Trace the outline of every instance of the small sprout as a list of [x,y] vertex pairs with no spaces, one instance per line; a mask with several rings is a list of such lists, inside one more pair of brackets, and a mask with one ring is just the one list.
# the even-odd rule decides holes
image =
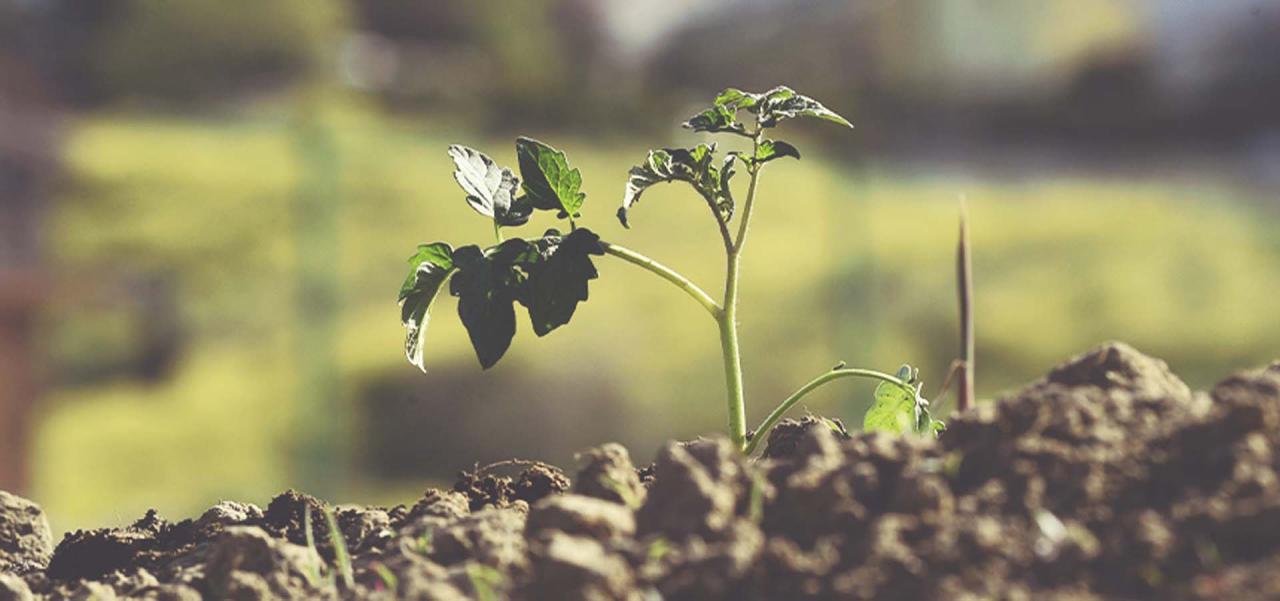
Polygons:
[[[311,506],[308,504],[304,506],[304,535],[307,548],[311,550],[315,559],[320,557],[316,546],[312,529]],[[310,585],[318,588],[324,579],[319,562],[311,563],[309,571],[303,572]]]
[[874,395],[874,403],[864,416],[864,430],[887,432],[895,434],[913,433],[921,435],[935,436],[945,428],[945,423],[932,418],[929,412],[929,401],[922,396],[923,382],[919,381],[919,371],[905,364],[897,371],[897,379],[902,383],[883,382],[877,386]]
[[409,552],[425,557],[429,557],[433,552],[433,530],[428,530],[417,537],[402,541],[401,546]]
[[501,586],[505,579],[501,572],[487,565],[476,563],[467,563],[466,568],[466,574],[479,601],[497,601],[500,597],[497,590]]
[[330,534],[330,542],[334,549],[335,560],[337,564],[339,574],[345,587],[349,590],[354,589],[354,579],[352,561],[346,543],[345,538],[340,530],[333,510],[326,506],[324,513],[326,521]]
[[821,419],[828,427],[834,433],[844,438],[848,438],[849,434],[847,429],[841,421],[831,418],[821,417]]
[[379,585],[381,589],[394,593],[398,591],[398,579],[395,575],[386,565],[381,562],[375,562],[371,566],[379,578]]
[[646,561],[651,564],[660,562],[672,549],[670,542],[665,537],[659,536],[652,540],[648,546],[646,553]]
[[641,506],[643,502],[640,496],[630,487],[607,475],[601,475],[598,481],[601,485],[617,494],[622,500],[624,505],[633,510],[637,509]]

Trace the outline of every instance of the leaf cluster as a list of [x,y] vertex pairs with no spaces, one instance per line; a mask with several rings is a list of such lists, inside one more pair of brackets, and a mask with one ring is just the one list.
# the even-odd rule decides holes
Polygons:
[[[735,203],[729,183],[735,173],[734,164],[740,161],[752,174],[770,161],[785,157],[800,158],[800,151],[793,144],[764,137],[762,132],[786,119],[801,117],[814,117],[852,127],[848,121],[810,97],[802,95],[783,85],[762,93],[750,93],[734,88],[725,89],[715,99],[712,106],[698,113],[684,123],[684,127],[700,132],[736,134],[753,139],[753,149],[748,153],[730,152],[717,159],[715,144],[699,144],[691,148],[663,148],[650,151],[645,161],[630,170],[622,204],[616,215],[624,227],[629,227],[629,212],[647,188],[659,183],[678,181],[690,184],[709,206],[722,226],[727,225],[734,215]],[[750,128],[738,118],[744,112],[754,116],[755,128]]]
[[421,245],[409,260],[411,270],[400,289],[401,319],[406,329],[405,356],[423,370],[423,338],[432,304],[447,280],[450,294],[458,299],[458,313],[482,367],[487,369],[498,362],[510,346],[516,330],[516,303],[526,308],[536,336],[542,337],[570,321],[579,303],[588,299],[588,282],[599,276],[590,257],[604,254],[599,237],[590,230],[573,226],[585,199],[580,172],[569,166],[564,153],[536,140],[521,137],[516,142],[520,176],[479,151],[455,144],[448,149],[456,167],[454,176],[466,195],[466,202],[481,215],[492,219],[495,230],[526,224],[534,210],[555,211],[559,218],[569,219],[571,231],[565,234],[554,228],[535,238],[511,238],[489,247],[473,244],[455,248],[443,242]]

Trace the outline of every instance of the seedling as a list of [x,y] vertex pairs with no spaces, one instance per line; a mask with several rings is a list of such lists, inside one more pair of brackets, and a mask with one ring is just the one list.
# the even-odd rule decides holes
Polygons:
[[[450,294],[458,298],[458,312],[482,367],[489,368],[504,356],[515,333],[515,304],[526,308],[536,336],[544,336],[570,321],[579,303],[588,300],[588,282],[599,277],[592,257],[612,256],[652,272],[693,298],[718,325],[726,384],[729,437],[738,448],[750,454],[789,409],[809,392],[832,380],[851,376],[881,380],[881,391],[893,390],[911,402],[892,405],[911,421],[918,420],[920,402],[918,379],[840,365],[812,380],[777,407],[749,437],[747,430],[737,319],[741,258],[746,244],[761,175],[775,160],[801,157],[795,145],[765,135],[788,118],[813,117],[851,128],[847,120],[815,100],[782,85],[761,94],[731,88],[719,93],[711,107],[696,114],[683,125],[694,131],[738,136],[750,140],[750,151],[719,152],[715,144],[700,143],[691,148],[651,149],[645,161],[630,170],[617,218],[625,229],[630,227],[631,213],[647,189],[659,183],[682,182],[691,186],[709,209],[727,256],[723,287],[716,299],[684,276],[638,252],[605,240],[588,228],[577,226],[585,201],[580,170],[570,167],[565,153],[539,141],[522,137],[515,144],[519,175],[477,150],[456,145],[448,150],[456,166],[455,177],[473,210],[491,220],[496,244],[455,247],[443,242],[422,245],[410,260],[411,270],[400,289],[402,320],[407,331],[406,354],[411,363],[423,370],[423,342],[431,305],[447,281]],[[568,232],[550,228],[540,238],[503,238],[504,229],[525,225],[535,211],[549,211],[567,223]],[[740,207],[730,183],[741,168],[748,177],[745,197]]]
[[350,554],[344,537],[338,525],[336,517],[332,509],[325,507],[323,511],[330,537],[330,543],[334,550],[335,559],[341,579],[347,590],[352,590],[354,586],[354,573]]

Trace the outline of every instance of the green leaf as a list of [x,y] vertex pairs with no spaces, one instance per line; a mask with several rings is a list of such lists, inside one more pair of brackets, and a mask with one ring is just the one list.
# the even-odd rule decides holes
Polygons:
[[536,335],[540,337],[569,322],[578,304],[588,299],[588,282],[599,277],[590,256],[604,254],[598,235],[585,228],[579,228],[562,238],[552,229],[541,241],[543,250],[540,256],[545,258],[528,265],[528,279],[520,299],[527,308]]
[[570,169],[564,152],[531,138],[521,137],[516,140],[516,148],[521,174],[525,179],[524,190],[534,208],[545,210],[558,210],[561,218],[577,218],[586,194],[580,191],[582,180],[579,170],[575,168]]
[[[465,327],[482,368],[487,369],[497,363],[508,349],[515,332],[515,317],[513,303],[518,283],[509,266],[494,261],[476,246],[472,245],[459,248],[453,253],[454,263],[458,270],[450,280],[450,293],[458,299],[458,311],[460,319]],[[499,246],[499,251],[505,246],[509,251],[525,241],[514,238]]]
[[744,125],[737,121],[736,115],[739,110],[753,108],[759,99],[758,95],[747,93],[734,88],[727,88],[717,96],[712,107],[704,110],[687,120],[682,126],[698,132],[729,132],[741,135],[748,135]]
[[778,158],[789,157],[800,159],[800,154],[797,148],[786,142],[767,139],[763,139],[757,147],[754,157],[754,163],[761,164]]
[[445,243],[435,243],[427,245],[420,245],[416,254],[408,260],[412,268],[401,288],[399,298],[402,314],[402,322],[406,329],[406,356],[411,363],[424,371],[423,352],[424,335],[429,319],[430,307],[443,284],[453,271],[452,247]]
[[724,107],[734,111],[745,109],[749,110],[753,109],[760,99],[760,95],[745,92],[735,88],[726,88],[714,99],[714,104],[719,107]]
[[682,126],[698,132],[720,132],[727,131],[741,134],[745,134],[745,127],[736,121],[736,111],[720,106],[715,106],[704,110],[688,119]]
[[929,402],[920,395],[923,383],[918,380],[918,371],[914,370],[908,365],[903,365],[897,374],[899,379],[906,383],[906,387],[882,381],[877,387],[874,394],[874,403],[864,417],[864,431],[881,431],[896,434],[912,433],[929,436],[935,436],[945,428],[945,424],[938,420],[934,420],[929,413]]
[[674,181],[681,181],[691,184],[708,203],[715,208],[720,219],[726,222],[731,218],[735,207],[729,183],[735,172],[733,164],[734,154],[727,155],[717,164],[714,157],[715,145],[701,144],[689,149],[673,148],[651,150],[644,164],[634,167],[630,171],[618,217],[624,227],[629,227],[628,212],[639,200],[644,191],[655,184]]
[[762,95],[755,106],[750,109],[757,115],[757,121],[761,127],[774,127],[780,120],[799,117],[814,117],[834,122],[852,128],[851,123],[844,118],[810,97],[799,94],[787,86],[779,86]]
[[520,185],[519,178],[509,169],[500,167],[488,156],[476,150],[460,145],[451,145],[448,151],[456,166],[454,177],[467,195],[466,200],[481,215],[492,218],[500,226],[517,226],[527,222],[533,209],[527,201],[514,197]]
[[915,422],[915,412],[914,391],[888,382],[882,382],[875,388],[873,405],[865,414],[863,427],[865,431],[879,431],[897,434],[913,431]]

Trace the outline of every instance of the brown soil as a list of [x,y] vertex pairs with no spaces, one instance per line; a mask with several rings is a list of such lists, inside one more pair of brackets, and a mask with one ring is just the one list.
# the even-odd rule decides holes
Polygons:
[[[429,490],[413,506],[335,508],[353,564],[353,584],[344,583],[323,516],[324,502],[290,490],[262,509],[246,504],[222,502],[197,519],[170,523],[151,512],[127,528],[72,532],[51,553],[43,514],[20,498],[0,495],[0,599],[53,598],[242,599],[303,598],[734,600],[779,599],[1242,599],[1280,599],[1280,364],[1231,376],[1207,393],[1192,393],[1164,364],[1121,344],[1110,344],[1076,358],[1016,394],[954,417],[938,441],[842,432],[823,419],[792,420],[772,435],[763,459],[746,461],[720,437],[666,445],[651,467],[635,470],[625,449],[612,444],[585,451],[574,483],[552,466],[530,462],[516,478],[485,468],[462,473],[454,490]],[[304,524],[310,506],[312,548]]]

